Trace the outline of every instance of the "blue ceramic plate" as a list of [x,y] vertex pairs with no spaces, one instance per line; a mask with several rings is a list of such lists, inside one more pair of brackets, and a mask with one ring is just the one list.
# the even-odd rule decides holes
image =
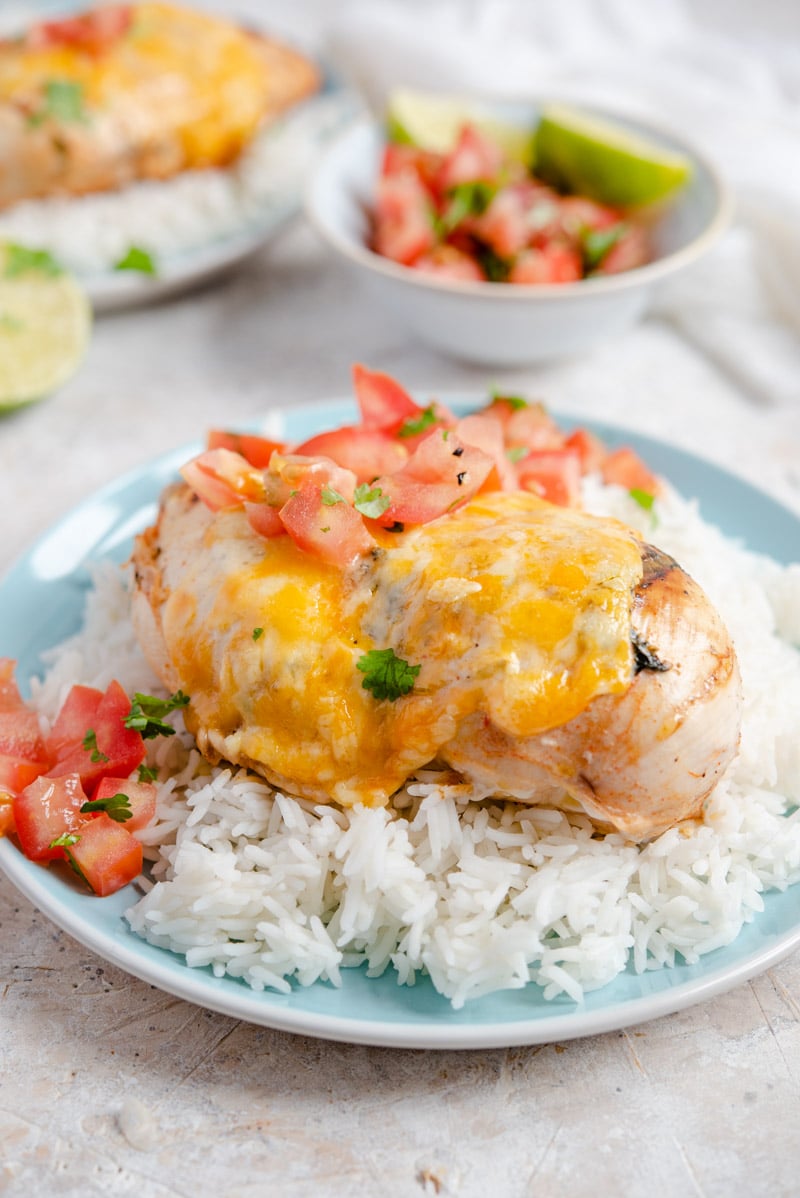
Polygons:
[[[456,1013],[425,979],[412,988],[398,986],[392,975],[370,980],[362,970],[345,971],[341,990],[322,983],[284,995],[253,991],[237,980],[214,978],[208,969],[190,969],[179,956],[145,943],[131,932],[122,914],[139,896],[132,886],[107,899],[98,899],[80,891],[65,872],[29,863],[10,840],[0,840],[0,865],[18,889],[57,924],[100,956],[148,982],[192,1002],[253,1023],[304,1034],[350,1042],[416,1048],[482,1048],[563,1040],[633,1025],[707,999],[772,966],[800,943],[800,911],[797,891],[766,894],[765,909],[730,946],[712,952],[699,963],[637,975],[630,970],[580,1004],[564,999],[546,1002],[535,985],[474,1001]],[[39,653],[78,629],[89,579],[87,565],[102,558],[122,562],[130,551],[132,535],[152,520],[159,492],[198,446],[189,446],[128,475],[86,500],[40,540],[0,584],[0,654],[18,659],[21,680],[40,670]],[[591,426],[611,445],[631,443],[655,470],[667,476],[683,493],[698,496],[705,517],[752,547],[786,562],[796,557],[800,539],[800,520],[772,499],[719,468],[665,444],[609,426]],[[284,436],[299,441],[318,429],[354,422],[353,404],[343,401],[286,410]],[[470,405],[449,400],[457,408]]]

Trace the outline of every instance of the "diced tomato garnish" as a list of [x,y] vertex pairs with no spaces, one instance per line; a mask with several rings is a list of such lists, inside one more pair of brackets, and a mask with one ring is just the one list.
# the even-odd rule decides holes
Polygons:
[[112,894],[135,879],[142,872],[143,858],[142,845],[123,824],[117,823],[104,813],[86,819],[76,831],[77,841],[66,849],[67,856],[95,893],[101,896]]
[[410,144],[390,142],[384,148],[380,174],[385,178],[415,172],[423,183],[429,188],[432,186],[445,156],[434,152],[423,150]]
[[565,196],[560,198],[559,207],[559,222],[562,230],[571,238],[578,238],[587,231],[608,229],[620,220],[620,213],[614,209],[581,196]]
[[485,491],[498,490],[510,491],[518,488],[518,484],[516,470],[507,456],[502,427],[498,421],[485,414],[473,414],[459,420],[455,429],[456,435],[466,444],[476,447],[493,459],[494,468],[487,477],[481,489]]
[[0,712],[14,712],[27,707],[18,688],[14,675],[16,663],[12,658],[0,658]]
[[486,282],[486,276],[474,257],[453,245],[443,244],[418,257],[414,263],[415,269],[431,275],[465,281]]
[[16,831],[13,809],[13,794],[0,790],[0,837],[13,833]]
[[323,503],[323,486],[309,478],[280,510],[280,517],[287,531],[299,547],[332,564],[347,565],[374,547],[375,541],[367,529],[362,516],[347,502]]
[[532,402],[523,407],[514,408],[505,425],[506,446],[523,446],[530,450],[559,449],[563,447],[564,434],[542,403]]
[[555,449],[551,450],[534,450],[517,465],[520,485],[523,489],[534,492],[547,501],[561,506],[570,507],[577,505],[580,497],[580,458],[573,449]]
[[532,248],[522,251],[513,264],[508,276],[508,282],[521,285],[566,283],[576,281],[583,277],[583,265],[580,252],[568,245],[562,245],[556,242],[551,242],[539,248]]
[[51,848],[52,842],[65,834],[74,832],[85,819],[79,810],[86,799],[79,775],[73,773],[56,778],[40,777],[34,780],[13,799],[13,813],[17,834],[22,850],[29,859],[38,861],[64,858],[64,850],[60,847]]
[[244,508],[247,520],[253,530],[262,537],[269,538],[284,534],[286,530],[279,516],[279,508],[267,503],[254,504],[245,502]]
[[443,195],[460,184],[482,180],[491,181],[497,176],[503,167],[504,157],[499,145],[469,122],[461,128],[456,144],[446,157],[437,176],[436,183],[438,189]]
[[15,711],[0,711],[0,754],[22,758],[32,761],[46,761],[46,755],[37,716],[32,709],[23,706]]
[[607,454],[605,446],[601,439],[585,428],[578,428],[568,435],[564,443],[566,448],[573,449],[579,456],[582,474],[592,473],[599,470]]
[[603,258],[598,268],[598,274],[613,274],[625,271],[644,265],[650,258],[650,248],[646,232],[643,228],[636,226],[631,226],[614,244]]
[[501,189],[494,196],[485,212],[471,222],[470,227],[472,232],[502,258],[511,259],[527,246],[531,238],[530,207],[533,201],[533,191],[523,183]]
[[653,474],[635,451],[629,447],[625,446],[608,453],[601,467],[601,476],[605,483],[619,485],[629,490],[636,489],[655,495],[661,492],[661,484],[657,476]]
[[132,5],[108,5],[97,10],[55,20],[42,22],[32,27],[25,40],[27,45],[34,49],[47,48],[53,46],[68,46],[92,54],[101,54],[126,33],[133,19]]
[[263,502],[265,498],[264,480],[260,471],[254,467],[240,454],[224,448],[206,450],[181,468],[181,474],[192,489],[207,506],[213,510],[240,505],[245,502]]
[[14,794],[21,791],[38,777],[48,770],[48,762],[34,761],[4,754],[0,757],[0,791],[8,791]]
[[412,264],[419,256],[432,248],[436,243],[434,224],[434,209],[426,188],[416,173],[407,172],[379,179],[377,190],[375,213],[374,246],[377,252],[385,257],[404,265]]
[[153,783],[135,781],[129,778],[117,777],[104,777],[98,784],[91,795],[93,802],[109,800],[118,794],[123,794],[127,797],[131,813],[130,817],[124,820],[124,827],[131,832],[146,826],[155,818],[157,790]]
[[[56,762],[48,772],[47,777],[53,778],[75,773],[79,775],[85,787],[92,788],[102,776],[127,776],[141,763],[145,755],[144,743],[139,733],[125,727],[124,721],[130,713],[131,703],[125,691],[117,681],[112,681],[98,704],[91,726],[83,728],[81,739],[64,746]],[[84,740],[89,730],[94,732],[94,748],[84,748]]]
[[422,441],[403,468],[391,475],[380,478],[374,483],[390,501],[390,505],[380,518],[382,524],[390,528],[395,522],[421,524],[439,517],[477,494],[494,466],[493,459],[481,450],[465,444],[448,430],[437,430]]
[[268,467],[273,451],[284,452],[285,444],[256,435],[222,430],[210,430],[207,436],[207,446],[209,450],[224,448],[230,451],[237,453],[251,465],[261,469]]
[[352,369],[353,384],[364,427],[368,429],[394,429],[405,420],[419,417],[423,410],[400,384],[390,376],[382,372],[370,370],[361,364],[355,364]]
[[73,751],[75,747],[81,744],[88,730],[95,727],[97,709],[103,697],[103,692],[95,688],[75,684],[71,689],[58,714],[45,743],[48,756],[55,761]]
[[[310,456],[323,455],[354,474],[358,482],[369,482],[378,475],[392,472],[402,466],[409,456],[407,446],[383,429],[360,426],[344,426],[338,429],[319,434],[297,446],[296,453]],[[352,489],[348,498],[352,498]]]

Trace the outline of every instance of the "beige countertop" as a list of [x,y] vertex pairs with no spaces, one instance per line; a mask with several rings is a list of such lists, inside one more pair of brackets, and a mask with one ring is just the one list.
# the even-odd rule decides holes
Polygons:
[[[666,1198],[797,1194],[800,1146],[800,953],[715,999],[637,1027],[562,1043],[481,1051],[411,1051],[331,1043],[250,1025],[189,1004],[121,972],[63,933],[0,876],[0,1195],[260,1196],[445,1194],[459,1196],[662,1195]],[[623,424],[700,453],[759,485],[800,514],[800,407],[758,405],[669,326],[653,319],[579,360],[512,371],[485,370],[453,362],[411,342],[384,314],[365,303],[363,293],[300,220],[223,282],[167,304],[100,318],[82,371],[56,397],[0,420],[0,573],[65,511],[117,476],[217,425],[251,421],[282,405],[348,394],[350,362],[359,359],[431,394],[507,387],[545,398],[554,411]]]

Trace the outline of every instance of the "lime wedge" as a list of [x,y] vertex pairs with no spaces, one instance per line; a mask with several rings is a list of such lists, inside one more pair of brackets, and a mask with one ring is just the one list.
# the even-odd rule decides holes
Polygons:
[[91,312],[87,298],[72,278],[61,270],[46,253],[0,242],[0,411],[11,409],[44,397],[58,388],[74,373],[83,358],[88,342],[91,325]]
[[688,182],[692,169],[689,159],[616,123],[561,106],[551,106],[544,109],[536,134],[536,173],[546,182],[560,189],[619,207],[639,207],[664,200]]
[[532,128],[501,121],[488,114],[479,103],[444,95],[398,89],[390,95],[387,107],[387,129],[390,140],[411,144],[425,150],[446,153],[453,148],[461,128],[466,121],[472,123],[499,145],[508,157],[530,167],[533,161],[534,133]]

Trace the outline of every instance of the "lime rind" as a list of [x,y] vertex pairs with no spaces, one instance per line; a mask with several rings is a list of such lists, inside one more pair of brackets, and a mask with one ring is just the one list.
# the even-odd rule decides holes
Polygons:
[[499,145],[509,158],[531,168],[534,160],[535,127],[501,120],[488,113],[480,103],[453,96],[399,89],[391,94],[388,101],[386,121],[388,137],[393,141],[413,145],[421,149],[441,153],[448,153],[455,144],[460,130],[465,123],[472,123]]
[[613,121],[560,106],[549,106],[543,110],[536,134],[537,174],[546,182],[562,191],[583,195],[596,201],[627,209],[643,207],[664,202],[685,186],[691,177],[692,165],[688,157]]

